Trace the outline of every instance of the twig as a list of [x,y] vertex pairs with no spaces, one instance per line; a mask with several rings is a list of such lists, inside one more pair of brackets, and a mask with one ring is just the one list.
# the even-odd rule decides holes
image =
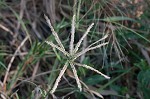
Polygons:
[[9,74],[10,69],[15,58],[17,54],[20,49],[29,38],[28,35],[21,43],[15,52],[8,65],[8,67],[3,81],[3,90],[6,84],[7,79]]

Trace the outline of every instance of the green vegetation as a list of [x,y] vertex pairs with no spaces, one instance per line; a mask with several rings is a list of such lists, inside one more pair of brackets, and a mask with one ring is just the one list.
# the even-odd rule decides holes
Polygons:
[[[27,0],[1,0],[0,3],[0,67],[0,99],[50,99],[54,98],[71,99],[97,99],[101,98],[110,99],[149,99],[150,87],[150,44],[150,33],[149,35],[150,28],[149,24],[150,15],[149,11],[150,11],[148,0],[73,0]],[[48,16],[45,19],[44,15]]]

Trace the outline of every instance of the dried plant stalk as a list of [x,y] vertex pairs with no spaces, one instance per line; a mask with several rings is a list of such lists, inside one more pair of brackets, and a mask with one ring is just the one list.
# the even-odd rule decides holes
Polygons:
[[48,18],[45,14],[44,16],[51,30],[53,35],[54,35],[55,39],[59,45],[64,51],[65,49],[62,43],[61,42],[61,41],[58,36],[57,31],[56,33],[52,25],[51,24],[50,19],[48,19]]
[[78,63],[75,63],[75,65],[89,69],[101,75],[107,79],[109,79],[111,78],[106,75],[91,67],[87,65]]
[[74,50],[74,52],[75,54],[78,50],[82,42],[85,37],[89,32],[92,27],[93,27],[94,23],[92,23],[88,28],[87,30],[81,38],[77,44]]
[[68,66],[68,62],[66,62],[64,66],[60,72],[59,76],[57,77],[56,82],[55,82],[53,87],[51,91],[51,93],[54,93],[58,85],[58,84],[60,81],[66,70]]
[[64,50],[51,42],[52,41],[45,41],[46,43],[50,45],[54,48],[56,48],[63,53],[68,56],[69,56],[69,53]]
[[75,16],[74,14],[72,21],[71,36],[70,47],[70,52],[73,56],[74,43],[74,39],[75,31]]
[[71,61],[70,63],[71,67],[73,71],[73,73],[75,77],[78,87],[80,90],[81,92],[82,89],[81,84],[79,78],[77,74],[76,68],[75,68],[73,63]]

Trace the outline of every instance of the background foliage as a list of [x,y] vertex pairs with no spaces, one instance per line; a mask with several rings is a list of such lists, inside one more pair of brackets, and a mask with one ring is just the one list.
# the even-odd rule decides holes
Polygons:
[[[150,4],[148,0],[0,0],[0,97],[5,98],[3,97],[18,99],[23,99],[32,98],[36,99],[41,98],[52,98],[52,97],[68,99],[70,96],[70,99],[96,99],[101,97],[101,95],[106,99],[126,98],[133,99],[149,99],[150,87],[150,59],[149,55],[150,51],[149,43],[150,33],[149,35],[150,28],[149,23],[150,25],[150,10],[149,6]],[[73,14],[76,14],[76,28],[75,41],[76,43],[86,30],[89,25],[93,22],[95,23],[94,27],[84,41],[82,49],[100,38],[108,32],[109,36],[105,41],[109,41],[109,45],[99,49],[89,52],[78,59],[79,62],[89,65],[110,76],[110,80],[105,79],[99,75],[93,72],[83,68],[78,68],[78,74],[82,83],[90,89],[84,87],[83,92],[79,92],[71,70],[67,68],[67,71],[60,83],[54,95],[50,95],[48,91],[51,89],[56,78],[65,61],[60,52],[44,43],[45,40],[50,40],[55,42],[51,32],[44,18],[44,13],[49,17],[63,44],[65,48],[69,48],[68,43],[70,37],[71,21]]]

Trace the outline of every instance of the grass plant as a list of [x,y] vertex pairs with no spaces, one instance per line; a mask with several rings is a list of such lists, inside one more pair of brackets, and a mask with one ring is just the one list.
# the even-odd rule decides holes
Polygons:
[[60,73],[54,84],[53,89],[52,87],[51,93],[54,93],[58,85],[68,66],[70,65],[76,80],[78,87],[80,90],[81,92],[82,90],[82,89],[80,81],[78,76],[77,73],[75,66],[75,65],[78,66],[85,67],[83,68],[89,69],[103,76],[107,79],[109,79],[111,78],[107,76],[95,69],[94,68],[84,64],[76,63],[75,60],[82,55],[87,52],[91,50],[93,50],[101,47],[106,45],[107,43],[108,45],[108,42],[96,45],[94,44],[96,44],[103,40],[107,38],[108,35],[105,35],[104,37],[88,46],[86,49],[80,52],[78,52],[79,48],[80,47],[83,40],[87,35],[92,27],[93,27],[94,23],[93,23],[89,26],[87,30],[78,42],[74,48],[75,29],[75,15],[74,15],[72,20],[71,37],[69,49],[69,52],[66,51],[58,36],[59,35],[55,32],[53,27],[52,26],[50,21],[46,15],[45,18],[46,19],[48,24],[51,29],[52,33],[55,38],[55,39],[58,44],[58,45],[55,44],[50,41],[44,41],[48,44],[53,48],[55,48],[60,51],[67,57],[67,62],[66,60],[65,64],[60,72]]

